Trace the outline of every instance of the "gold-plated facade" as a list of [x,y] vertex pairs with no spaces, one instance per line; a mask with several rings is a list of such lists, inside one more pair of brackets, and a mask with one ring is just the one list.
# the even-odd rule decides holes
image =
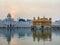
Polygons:
[[32,23],[33,21],[33,26],[51,26],[51,22],[52,22],[50,17],[49,19],[44,17],[42,18],[38,17],[36,20],[34,16]]

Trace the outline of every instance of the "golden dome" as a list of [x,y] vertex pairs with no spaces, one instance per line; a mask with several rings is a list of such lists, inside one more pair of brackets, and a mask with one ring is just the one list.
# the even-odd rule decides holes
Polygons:
[[42,20],[48,20],[48,18],[44,18],[46,17],[44,15],[43,18],[39,19]]

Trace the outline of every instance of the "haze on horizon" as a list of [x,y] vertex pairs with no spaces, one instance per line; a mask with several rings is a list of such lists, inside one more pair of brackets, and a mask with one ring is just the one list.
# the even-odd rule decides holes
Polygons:
[[0,0],[0,19],[2,19],[6,18],[7,14],[10,13],[11,13],[13,18],[17,19],[19,17],[25,18],[25,19],[29,18],[32,19],[34,17],[39,17],[37,16],[42,17],[44,16],[49,18],[50,17],[54,20],[59,20],[60,18],[60,0]]

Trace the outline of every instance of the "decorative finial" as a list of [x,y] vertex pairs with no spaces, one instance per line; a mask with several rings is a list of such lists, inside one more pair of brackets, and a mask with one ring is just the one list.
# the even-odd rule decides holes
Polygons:
[[35,20],[35,17],[32,19]]
[[41,17],[38,17],[38,21],[40,18]]
[[52,20],[50,17],[49,20]]
[[8,12],[7,18],[11,18],[11,14],[9,13]]

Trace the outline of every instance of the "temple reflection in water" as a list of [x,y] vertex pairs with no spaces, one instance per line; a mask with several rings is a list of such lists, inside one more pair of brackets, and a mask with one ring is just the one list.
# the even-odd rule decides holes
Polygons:
[[35,29],[30,30],[32,31],[33,40],[34,42],[37,38],[38,43],[40,40],[47,41],[51,41],[52,39],[52,34],[51,29],[49,30],[43,30],[43,33],[41,29],[39,30],[35,28]]
[[51,34],[52,36],[51,30],[47,30],[42,32],[42,30],[31,30],[31,28],[29,29],[30,28],[25,29],[27,28],[14,29],[12,28],[9,28],[5,29],[0,29],[0,38],[2,34],[3,36],[6,40],[8,44],[11,44],[11,41],[16,35],[18,39],[19,37],[20,39],[23,38],[25,38],[25,36],[30,37],[32,36],[34,42],[37,37],[38,43],[40,40],[47,41],[49,40],[50,42],[52,39]]
[[42,29],[33,28],[35,29],[27,28],[18,28],[20,29],[14,28],[7,28],[5,29],[0,29],[0,37],[1,41],[0,39],[0,45],[45,45],[43,44],[48,45],[55,45],[57,43],[59,45],[60,44],[59,40],[60,42],[60,30],[51,30],[50,28],[48,29],[44,29],[42,32]]
[[27,36],[29,37],[32,33],[31,34],[31,29],[26,28],[28,29],[24,28],[19,28],[21,29],[14,28],[16,29],[10,28],[6,28],[8,29],[0,29],[0,36],[3,35],[3,36],[6,40],[9,45],[10,45],[11,40],[15,37],[13,36],[17,36],[19,38],[25,38],[23,37]]

